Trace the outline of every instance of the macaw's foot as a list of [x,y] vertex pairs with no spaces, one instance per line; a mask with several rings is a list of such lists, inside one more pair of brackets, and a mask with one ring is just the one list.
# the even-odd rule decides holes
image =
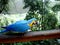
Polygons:
[[22,36],[26,33],[20,33],[16,32],[18,33],[14,32],[8,32],[4,34],[6,35],[17,36]]
[[27,32],[31,32],[33,30],[27,30]]

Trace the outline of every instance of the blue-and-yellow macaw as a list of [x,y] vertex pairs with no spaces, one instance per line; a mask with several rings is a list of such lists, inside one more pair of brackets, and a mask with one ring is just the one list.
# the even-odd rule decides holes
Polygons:
[[15,32],[23,33],[27,31],[29,30],[27,29],[29,29],[34,25],[32,24],[36,24],[36,18],[31,18],[33,19],[25,20],[17,21],[14,23],[5,27],[1,27],[5,29],[5,30],[0,31],[4,33],[5,32],[6,32],[10,31]]

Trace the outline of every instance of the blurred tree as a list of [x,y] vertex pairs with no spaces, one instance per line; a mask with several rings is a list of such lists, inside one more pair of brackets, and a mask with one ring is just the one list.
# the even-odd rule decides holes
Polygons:
[[[34,17],[38,20],[39,24],[37,27],[34,27],[31,29],[35,31],[36,30],[41,30],[50,29],[54,29],[55,25],[56,27],[57,21],[57,20],[54,13],[50,7],[48,5],[49,1],[47,0],[28,0],[30,1],[24,0],[25,4],[24,8],[30,7],[30,9],[26,17],[26,19],[33,18]],[[54,20],[54,21],[53,22],[53,20]],[[52,24],[51,25],[51,23],[52,23]]]
[[[41,30],[45,30],[56,29],[57,21],[56,17],[54,16],[56,15],[54,11],[48,6],[49,2],[49,0],[31,0],[27,1],[29,0],[24,0],[25,4],[24,8],[29,7],[30,7],[30,9],[26,17],[27,20],[31,18],[35,17],[39,23],[40,24],[36,27],[34,27],[33,26],[32,31]],[[58,41],[55,39],[49,39],[45,40],[39,41],[34,42],[36,41],[32,42],[30,42],[34,45],[59,45]],[[55,9],[55,8],[54,7],[54,9]],[[56,8],[56,10],[57,10],[57,9]]]
[[47,11],[45,7],[47,5],[44,5],[48,3],[47,0],[46,1],[44,0],[45,1],[41,0],[31,0],[27,1],[29,0],[24,0],[25,4],[24,8],[23,6],[24,9],[28,7],[30,7],[30,9],[28,13],[31,14],[29,13],[33,14],[38,13],[44,15],[45,12],[46,14],[46,10]]
[[45,15],[44,14],[42,25],[42,29],[45,30],[56,29],[57,21],[56,17],[55,16],[55,15],[49,13]]
[[55,12],[60,11],[60,5],[56,5],[51,9]]
[[47,13],[49,11],[46,9],[46,5],[44,4],[47,4],[47,1],[43,2],[43,0],[31,0],[27,1],[29,0],[24,0],[25,4],[26,5],[22,8],[25,8],[30,7],[30,9],[26,17],[26,19],[29,19],[34,17],[38,20],[39,24],[37,27],[33,27],[32,29],[33,31],[37,30],[41,30],[41,25],[43,18],[44,13]]
[[8,0],[0,0],[0,13],[1,13],[8,10],[7,3],[8,5]]

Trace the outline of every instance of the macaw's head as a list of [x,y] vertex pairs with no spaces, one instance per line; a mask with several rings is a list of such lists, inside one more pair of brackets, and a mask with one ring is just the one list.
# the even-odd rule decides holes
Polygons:
[[31,18],[33,19],[28,20],[28,23],[31,28],[33,25],[38,25],[36,18]]

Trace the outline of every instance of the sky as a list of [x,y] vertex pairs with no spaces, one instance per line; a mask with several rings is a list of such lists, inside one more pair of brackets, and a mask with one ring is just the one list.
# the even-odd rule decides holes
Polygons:
[[[26,15],[29,10],[29,7],[25,9],[23,9],[24,5],[25,5],[23,0],[9,0],[8,7],[9,5],[9,9],[8,13],[10,13],[12,15],[20,15],[21,20],[22,18],[25,19]],[[17,19],[18,21],[18,18]]]
[[25,5],[23,0],[9,0],[9,13],[16,13],[14,14],[21,13],[19,14],[27,13],[29,9],[29,7],[25,9],[23,9],[24,5]]

